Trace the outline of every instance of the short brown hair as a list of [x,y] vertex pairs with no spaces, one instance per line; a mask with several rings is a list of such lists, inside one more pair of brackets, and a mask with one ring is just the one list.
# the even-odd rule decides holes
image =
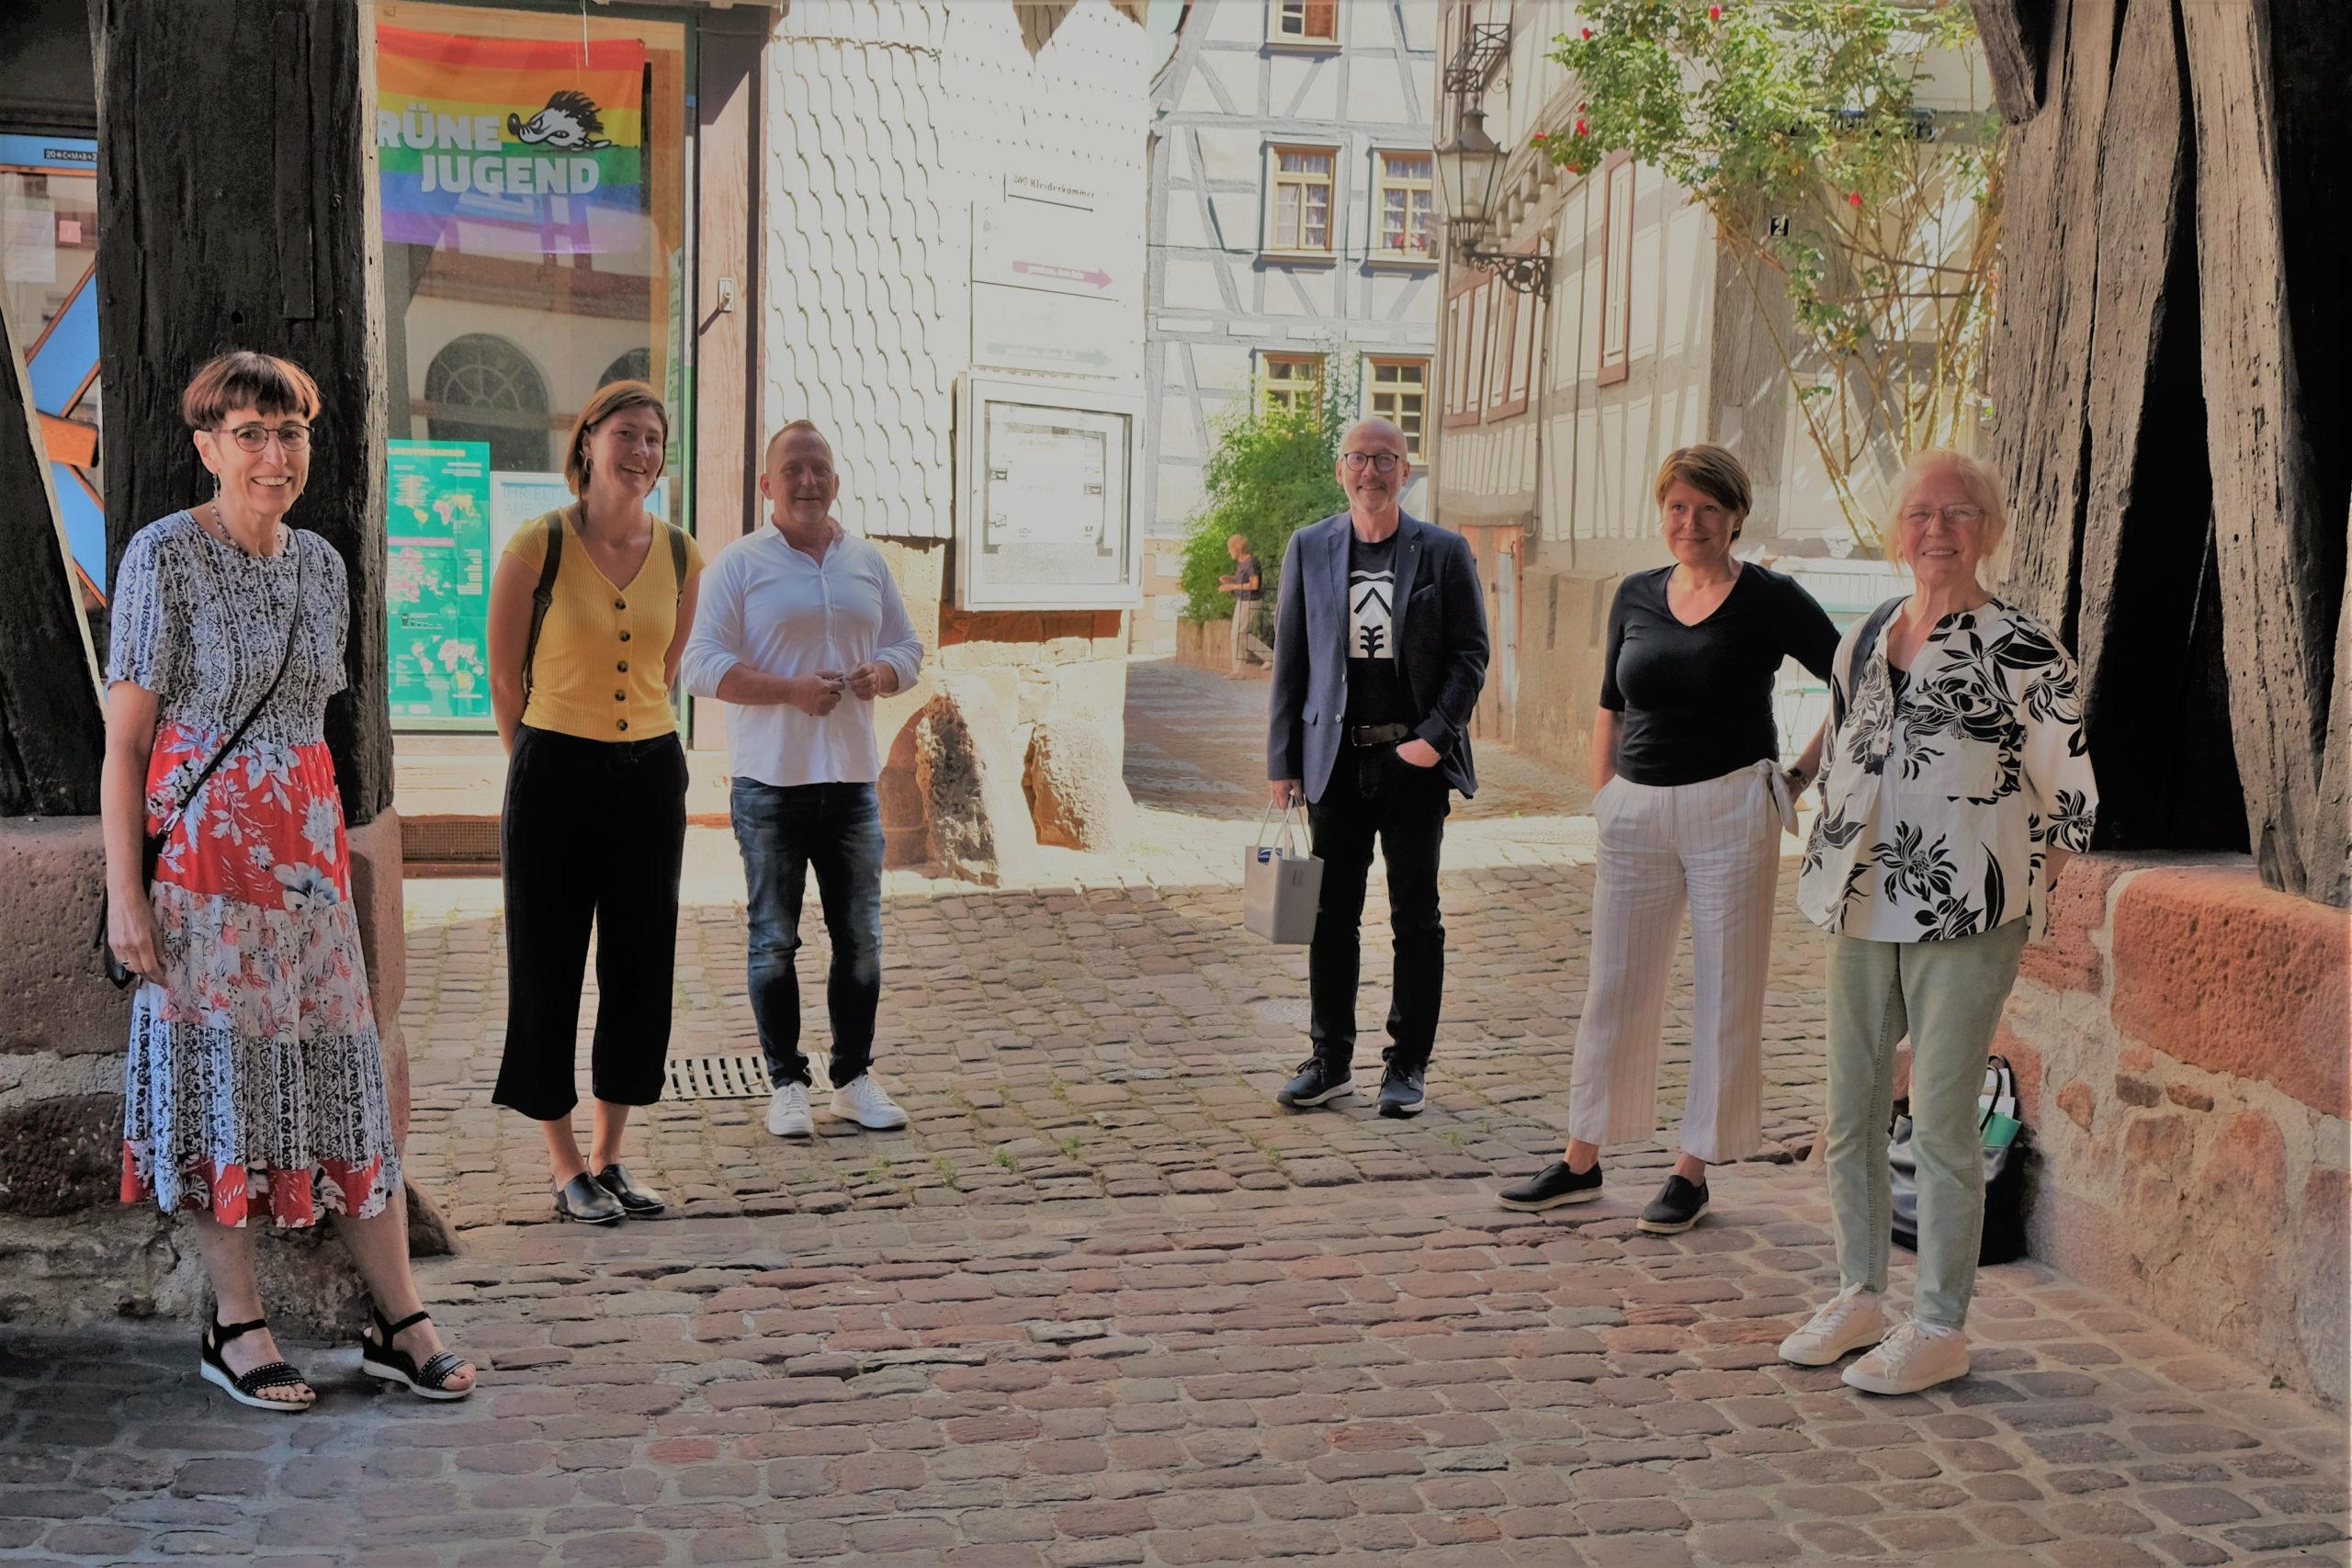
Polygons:
[[291,360],[240,349],[217,356],[201,367],[183,391],[182,417],[191,430],[217,430],[228,414],[248,407],[263,414],[315,420],[321,410],[321,396],[313,378]]
[[582,493],[588,479],[588,466],[584,447],[587,437],[605,420],[626,410],[639,407],[651,408],[661,423],[665,448],[672,429],[664,403],[648,383],[639,380],[617,380],[600,387],[581,411],[571,429],[565,456],[564,471],[569,488],[575,496]]
[[826,445],[830,454],[832,448],[830,440],[815,422],[807,418],[797,418],[786,423],[770,437],[763,450],[763,469],[773,465],[783,444],[792,434],[804,432],[812,435]]
[[1662,507],[1668,491],[1678,482],[1691,485],[1743,520],[1753,505],[1753,485],[1743,465],[1727,448],[1712,443],[1685,446],[1669,453],[1658,470],[1654,486],[1654,502]]

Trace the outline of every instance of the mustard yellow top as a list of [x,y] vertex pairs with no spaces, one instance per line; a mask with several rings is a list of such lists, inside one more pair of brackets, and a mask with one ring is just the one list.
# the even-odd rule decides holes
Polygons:
[[[585,546],[568,512],[536,517],[517,530],[505,550],[538,571],[546,554],[548,515],[563,515],[566,536],[553,592],[532,661],[533,688],[521,720],[535,728],[603,741],[639,740],[675,733],[677,719],[664,680],[664,660],[675,630],[681,592],[666,528],[658,523],[642,565],[628,584],[616,586],[606,579]],[[690,582],[704,568],[698,549],[690,536],[685,550],[685,580]]]

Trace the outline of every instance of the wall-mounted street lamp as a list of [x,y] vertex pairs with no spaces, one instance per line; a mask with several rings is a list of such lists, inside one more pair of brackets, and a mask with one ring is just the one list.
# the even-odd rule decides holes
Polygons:
[[1507,286],[1520,292],[1547,296],[1552,276],[1548,254],[1521,255],[1487,249],[1482,243],[1492,233],[1501,178],[1508,155],[1485,130],[1483,109],[1473,102],[1464,104],[1453,136],[1433,152],[1447,216],[1451,253],[1463,263],[1493,273]]

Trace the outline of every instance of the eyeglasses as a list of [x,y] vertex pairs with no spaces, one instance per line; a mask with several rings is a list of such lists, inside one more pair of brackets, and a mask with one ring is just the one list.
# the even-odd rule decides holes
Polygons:
[[282,452],[292,454],[306,451],[313,435],[311,428],[297,423],[274,427],[253,424],[221,430],[244,452],[257,454],[265,451],[272,437],[277,440]]
[[1341,455],[1340,461],[1350,471],[1360,471],[1368,465],[1377,473],[1385,475],[1393,472],[1402,459],[1398,454],[1388,452],[1371,453],[1349,452]]
[[1905,510],[1898,520],[1906,526],[1923,527],[1933,522],[1939,513],[1945,523],[1957,527],[1975,525],[1984,522],[1987,514],[1984,509],[1977,506],[1962,504],[1946,506],[1941,508],[1917,507]]

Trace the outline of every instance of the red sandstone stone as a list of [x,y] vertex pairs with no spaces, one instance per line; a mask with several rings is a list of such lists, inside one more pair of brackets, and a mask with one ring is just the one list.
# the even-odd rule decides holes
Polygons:
[[2090,937],[2106,922],[2110,885],[2132,864],[2106,856],[2078,857],[2068,865],[2050,900],[2048,931],[2042,942],[2026,947],[2020,964],[2020,976],[2064,990],[2100,992],[2105,979],[2103,962]]
[[2070,1079],[2059,1091],[2056,1103],[2086,1134],[2093,1130],[2095,1096],[2088,1085],[2079,1078]]
[[2284,1137],[2268,1116],[2259,1111],[2248,1111],[2236,1115],[2206,1159],[2201,1185],[2215,1206],[2234,1208],[2248,1225],[2258,1232],[2274,1228],[2285,1212],[2286,1177]]
[[2346,1034],[2352,1026],[2352,982],[2347,982],[2347,951],[2352,951],[2352,915],[2260,886],[2250,869],[2200,867],[2148,871],[2126,886],[2117,901],[2112,943],[2116,970],[2111,1016],[2123,1032],[2179,1060],[2217,1072],[2264,1081],[2326,1115],[2352,1115],[2352,1074],[2347,1074]]

